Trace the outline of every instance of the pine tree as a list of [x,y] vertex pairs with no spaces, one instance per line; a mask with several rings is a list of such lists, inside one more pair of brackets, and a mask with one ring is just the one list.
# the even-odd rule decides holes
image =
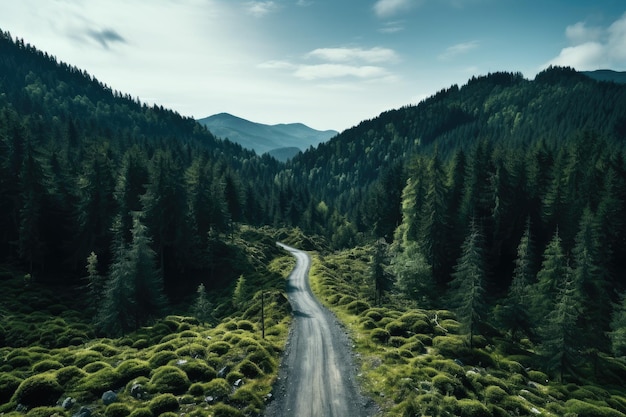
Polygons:
[[201,283],[197,289],[197,295],[196,300],[193,307],[193,314],[201,323],[205,323],[209,322],[213,320],[212,309],[212,305],[208,299],[206,290],[205,285]]
[[415,300],[420,308],[426,308],[431,307],[436,296],[436,292],[431,269],[423,255],[420,252],[417,243],[413,242],[408,242],[400,252],[396,252],[392,258],[390,266],[396,278],[396,285],[402,294],[411,300]]
[[371,280],[374,285],[374,302],[376,305],[380,305],[386,292],[391,286],[391,280],[387,270],[388,262],[388,244],[383,238],[379,238],[374,244],[371,257],[370,272]]
[[533,249],[530,227],[530,221],[528,221],[525,231],[518,246],[513,277],[508,293],[503,306],[499,309],[500,313],[498,317],[502,323],[511,333],[513,340],[517,340],[520,333],[530,334],[531,328],[531,323],[528,308],[531,299],[531,295],[529,291],[530,285],[534,278]]
[[537,282],[533,285],[532,292],[532,301],[531,308],[533,326],[537,328],[542,326],[545,318],[553,309],[555,301],[566,277],[569,276],[570,269],[561,244],[561,240],[557,231],[552,239],[549,243],[544,251],[542,265],[540,270],[537,275]]
[[155,266],[155,253],[150,247],[150,240],[147,234],[147,227],[143,225],[138,214],[134,220],[132,232],[132,242],[129,247],[122,241],[118,241],[114,256],[114,261],[111,266],[102,304],[97,321],[99,329],[108,335],[116,336],[138,328],[162,313],[166,304],[161,273]]
[[469,346],[472,347],[472,340],[478,329],[478,325],[485,319],[486,306],[484,297],[485,293],[484,283],[485,277],[482,235],[476,223],[472,220],[469,233],[462,246],[462,254],[454,269],[453,278],[450,284],[450,301],[464,330],[468,335]]
[[621,298],[619,303],[615,304],[612,316],[611,325],[611,331],[609,335],[611,342],[612,351],[615,356],[622,357],[626,356],[626,293],[624,293]]
[[449,222],[447,200],[447,191],[444,172],[437,154],[431,159],[428,169],[428,177],[429,181],[421,218],[421,226],[418,240],[421,250],[432,270],[432,274],[437,284],[442,284],[446,282],[450,271],[448,266],[453,260],[448,258],[450,251],[448,244],[451,230]]
[[90,306],[97,308],[103,296],[105,287],[105,278],[100,275],[98,269],[98,256],[93,252],[91,252],[87,259],[87,266],[86,264],[87,276],[86,278],[87,282],[88,298]]
[[232,300],[235,307],[240,308],[243,306],[246,300],[248,288],[247,290],[247,285],[246,278],[241,274],[237,280],[235,288],[233,294]]
[[565,373],[574,371],[574,366],[578,363],[580,358],[578,321],[581,314],[581,297],[579,292],[570,276],[566,276],[558,290],[554,309],[548,313],[540,329],[541,338],[540,351],[544,359],[544,364],[547,372],[557,377],[559,381],[563,381]]

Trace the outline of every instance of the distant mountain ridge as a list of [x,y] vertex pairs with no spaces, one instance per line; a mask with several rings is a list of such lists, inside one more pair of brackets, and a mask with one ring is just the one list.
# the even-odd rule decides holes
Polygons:
[[270,125],[253,122],[227,113],[220,113],[205,118],[199,119],[199,123],[205,126],[216,136],[239,144],[245,148],[253,150],[259,154],[269,153],[277,159],[284,161],[294,156],[298,153],[327,140],[339,133],[333,130],[320,131],[313,129],[301,123],[280,124]]
[[598,81],[605,81],[614,82],[620,84],[626,84],[626,71],[621,72],[612,70],[604,69],[599,70],[591,71],[583,71],[582,73],[591,78]]

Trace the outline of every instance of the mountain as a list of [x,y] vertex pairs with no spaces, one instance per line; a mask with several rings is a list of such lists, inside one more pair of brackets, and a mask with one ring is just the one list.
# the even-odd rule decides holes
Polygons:
[[621,72],[605,69],[601,70],[589,71],[583,71],[582,73],[589,77],[598,81],[604,81],[613,82],[619,84],[626,84],[626,71]]
[[278,159],[284,161],[294,156],[299,152],[305,150],[311,146],[316,146],[320,143],[326,141],[338,133],[333,130],[319,131],[300,123],[269,125],[254,122],[226,113],[221,113],[198,120],[199,123],[205,126],[215,135],[239,144],[245,148],[253,150],[259,154],[268,153]]

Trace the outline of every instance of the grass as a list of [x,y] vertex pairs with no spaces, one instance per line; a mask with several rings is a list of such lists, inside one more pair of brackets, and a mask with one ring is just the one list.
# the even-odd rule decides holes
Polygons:
[[[233,244],[240,248],[244,259],[252,265],[246,277],[249,287],[245,303],[235,309],[230,301],[231,287],[212,295],[216,313],[224,313],[219,321],[203,324],[179,306],[178,312],[118,339],[96,337],[88,317],[71,307],[79,290],[60,290],[32,282],[26,287],[21,272],[4,268],[1,282],[3,290],[0,296],[0,380],[0,414],[13,416],[24,415],[45,417],[74,415],[84,406],[90,407],[93,415],[118,417],[179,416],[259,415],[264,407],[264,399],[270,392],[277,375],[279,358],[286,342],[290,320],[290,308],[284,290],[284,281],[294,264],[293,258],[276,248],[274,239],[267,232],[247,228],[234,238]],[[118,402],[105,406],[99,398],[109,389],[117,393]],[[265,310],[265,339],[261,338],[260,309],[262,298]],[[76,399],[68,411],[59,406],[67,396]]]
[[454,314],[446,310],[424,310],[391,295],[383,306],[373,306],[373,289],[369,277],[369,252],[367,248],[357,248],[337,253],[314,256],[311,271],[311,287],[320,300],[344,323],[352,339],[360,369],[358,373],[363,392],[378,402],[382,415],[391,417],[430,416],[494,417],[505,416],[599,416],[626,417],[626,396],[622,388],[626,382],[626,365],[623,360],[603,356],[601,369],[603,374],[597,378],[591,375],[579,384],[562,384],[551,380],[540,369],[536,369],[532,344],[527,341],[513,345],[504,338],[479,336],[473,340],[473,349],[468,348],[465,337],[459,335],[459,325]]

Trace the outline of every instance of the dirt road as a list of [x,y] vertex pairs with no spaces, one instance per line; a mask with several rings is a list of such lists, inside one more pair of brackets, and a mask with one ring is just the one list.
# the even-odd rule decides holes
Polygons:
[[359,393],[356,381],[351,349],[347,336],[331,313],[319,304],[311,292],[308,279],[310,260],[305,252],[279,244],[296,258],[297,264],[289,278],[287,286],[288,296],[294,312],[294,321],[274,392],[275,399],[267,408],[265,415],[269,417],[295,416],[300,417],[363,417],[371,414],[365,409],[368,403]]

